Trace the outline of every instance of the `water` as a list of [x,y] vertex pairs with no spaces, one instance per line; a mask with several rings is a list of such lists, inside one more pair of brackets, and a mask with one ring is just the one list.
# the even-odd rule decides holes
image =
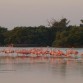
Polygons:
[[[42,62],[35,62],[31,60],[32,61],[28,62],[28,59],[19,59],[15,60],[11,59],[0,59],[0,82],[3,83],[83,83],[83,62],[69,60],[65,61],[61,59],[60,60],[58,59],[59,60],[56,59],[52,61],[52,59],[49,63],[49,61],[44,62],[46,61]],[[77,49],[80,51],[82,51],[82,49]]]

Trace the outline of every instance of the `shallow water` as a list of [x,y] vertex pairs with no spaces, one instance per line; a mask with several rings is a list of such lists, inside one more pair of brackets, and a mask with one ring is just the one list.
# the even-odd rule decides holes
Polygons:
[[[39,61],[37,62],[33,60],[30,60],[28,63],[28,59],[19,59],[15,60],[11,59],[0,59],[0,83],[83,83],[83,62],[72,60],[68,60],[64,61],[63,59],[59,59],[43,61],[44,62]],[[78,49],[79,51],[81,50],[79,49]]]

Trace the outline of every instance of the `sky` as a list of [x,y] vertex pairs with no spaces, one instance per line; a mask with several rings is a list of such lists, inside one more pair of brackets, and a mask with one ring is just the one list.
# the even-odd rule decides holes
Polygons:
[[8,28],[8,29],[12,29],[17,26],[38,26],[42,25],[46,26],[48,25],[48,21],[49,21],[54,18],[54,19],[59,20],[62,18],[68,18],[66,19],[70,20],[70,24],[75,25],[79,25],[81,23],[80,20],[83,19],[83,0],[0,0],[0,26]]

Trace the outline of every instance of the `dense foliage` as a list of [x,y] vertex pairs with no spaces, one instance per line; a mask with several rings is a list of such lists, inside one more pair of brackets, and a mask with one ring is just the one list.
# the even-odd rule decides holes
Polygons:
[[62,18],[60,21],[56,21],[54,18],[53,20],[49,22],[49,27],[46,27],[42,25],[37,27],[25,27],[23,26],[19,27],[15,27],[15,28],[11,30],[7,30],[7,28],[1,27],[0,28],[0,46],[2,46],[10,44],[14,44],[16,46],[22,46],[20,45],[27,46],[47,46],[62,47],[83,47],[83,20],[80,21],[82,22],[79,26],[75,26],[71,25],[71,27],[69,24],[70,20],[69,22],[66,18]]

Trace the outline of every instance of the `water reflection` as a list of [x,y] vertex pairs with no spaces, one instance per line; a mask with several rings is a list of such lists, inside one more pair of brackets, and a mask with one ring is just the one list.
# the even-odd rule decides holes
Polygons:
[[10,83],[8,82],[17,83],[24,83],[22,82],[27,83],[27,82],[32,83],[71,83],[69,82],[74,83],[74,82],[76,83],[80,82],[81,83],[83,82],[83,62],[76,61],[74,60],[75,61],[71,60],[58,59],[54,58],[56,59],[46,59],[46,62],[44,59],[42,63],[41,60],[37,59],[39,60],[35,59],[35,60],[25,58],[23,59],[17,58],[19,59],[0,59],[0,81],[3,83]]

